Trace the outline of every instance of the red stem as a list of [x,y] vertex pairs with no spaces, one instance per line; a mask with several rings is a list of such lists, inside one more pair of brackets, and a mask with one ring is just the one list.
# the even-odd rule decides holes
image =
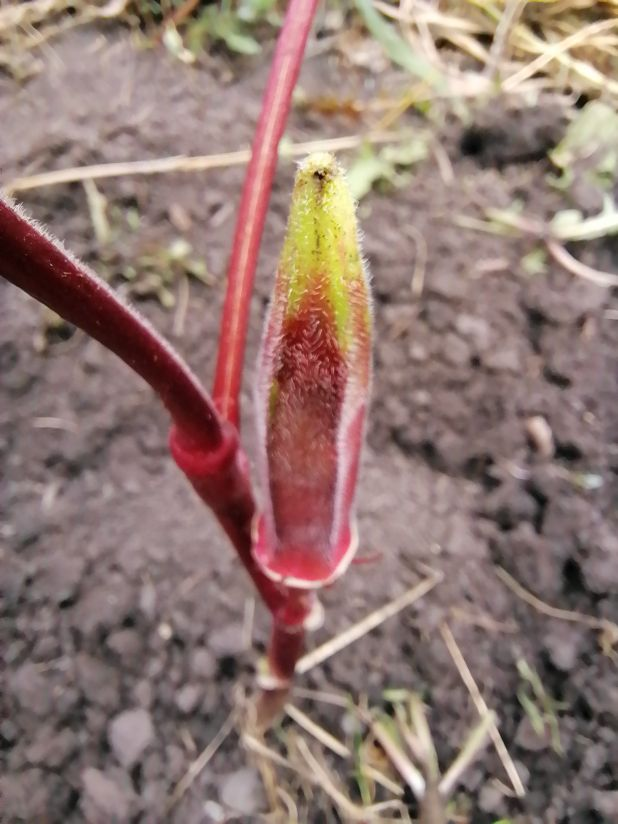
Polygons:
[[4,200],[0,197],[0,274],[68,321],[82,329],[118,356],[145,380],[158,394],[186,439],[200,448],[213,449],[220,447],[223,441],[222,422],[210,398],[191,371],[165,340],[155,332],[137,312],[128,306],[100,279]]
[[251,525],[255,508],[245,458],[239,447],[236,429],[221,420],[210,398],[180,357],[135,311],[123,303],[108,286],[0,197],[0,274],[97,340],[123,360],[150,385],[161,398],[174,420],[170,445],[173,456],[200,496],[213,510],[232,542],[266,604],[273,613],[279,612],[286,600],[285,591],[276,585],[259,570],[252,556]]
[[207,393],[177,354],[136,312],[124,304],[103,282],[0,198],[0,274],[105,345],[145,379],[161,398],[175,422],[170,438],[171,453],[202,499],[214,510],[273,616],[274,624],[269,654],[272,671],[285,680],[291,678],[305,642],[302,621],[309,610],[307,597],[274,583],[261,572],[252,555],[251,526],[255,508],[244,454],[238,446],[239,397],[249,312],[256,263],[276,167],[278,147],[285,125],[318,0],[290,0],[273,58],[240,202],[229,268],[214,386],[215,402],[223,418],[234,426],[225,426]]
[[268,660],[270,672],[284,683],[292,680],[297,662],[304,650],[305,642],[305,624],[316,603],[315,592],[310,590],[304,590],[287,587],[285,601],[273,616],[273,624],[268,651]]
[[278,146],[285,127],[306,44],[319,0],[290,0],[273,58],[253,143],[251,160],[248,167],[241,197],[227,279],[227,289],[223,311],[213,394],[215,402],[223,417],[238,426],[239,420],[239,396],[249,311],[258,254],[277,162]]
[[282,683],[288,683],[293,680],[296,664],[305,650],[305,631],[301,628],[292,630],[274,621],[268,651],[268,662],[270,670],[276,678],[281,679]]

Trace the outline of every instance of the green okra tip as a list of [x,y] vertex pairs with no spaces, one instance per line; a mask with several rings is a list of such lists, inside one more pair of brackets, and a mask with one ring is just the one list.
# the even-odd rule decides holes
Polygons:
[[299,176],[306,178],[312,177],[317,181],[329,179],[338,174],[342,174],[342,170],[334,155],[328,152],[316,152],[307,156],[299,165]]

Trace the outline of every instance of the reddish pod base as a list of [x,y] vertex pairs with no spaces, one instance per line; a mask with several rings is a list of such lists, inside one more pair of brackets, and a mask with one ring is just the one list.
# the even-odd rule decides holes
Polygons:
[[328,550],[328,554],[316,552],[315,548],[281,544],[274,545],[269,539],[264,516],[259,516],[254,527],[254,537],[253,554],[259,566],[267,577],[288,587],[300,589],[317,589],[330,584],[345,572],[354,557],[358,544],[356,528],[346,528],[340,541]]

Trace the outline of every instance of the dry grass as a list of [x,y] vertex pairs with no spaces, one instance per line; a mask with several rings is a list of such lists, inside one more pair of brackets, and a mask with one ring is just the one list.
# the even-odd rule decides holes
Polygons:
[[[260,700],[250,700],[237,692],[236,716],[240,741],[261,775],[270,810],[264,821],[307,821],[321,813],[326,821],[393,822],[410,821],[409,811],[404,801],[406,784],[419,804],[419,824],[442,824],[447,820],[446,807],[465,770],[481,754],[488,739],[492,739],[517,796],[523,796],[525,791],[515,767],[497,728],[495,714],[489,710],[450,630],[445,624],[441,631],[447,647],[480,715],[457,756],[445,772],[441,772],[424,706],[419,696],[406,690],[388,690],[384,692],[382,705],[373,707],[362,693],[356,701],[349,694],[316,692],[295,687],[282,709],[290,722],[265,732],[259,720]],[[436,575],[425,580],[318,649],[315,661],[309,653],[297,668],[302,672],[335,654],[423,595],[440,580]],[[326,730],[297,705],[301,700],[326,704],[338,709],[341,717]],[[188,788],[217,745],[221,733],[196,761],[172,796],[173,802]],[[465,815],[454,819],[469,824]],[[384,712],[384,705],[390,705],[392,712]]]
[[[431,78],[411,75],[405,94],[388,106],[378,127],[386,131],[408,109],[436,99],[450,101],[485,100],[500,93],[529,100],[546,91],[573,96],[603,96],[618,103],[618,0],[495,0],[400,0],[396,2],[374,0],[374,8],[396,33],[420,65],[432,67]],[[403,745],[388,752],[390,738],[377,745],[375,714],[361,699],[355,705],[347,695],[316,694],[297,688],[294,699],[302,697],[339,705],[355,733],[336,738],[331,731],[321,727],[294,703],[287,704],[288,725],[277,731],[279,741],[267,743],[235,709],[214,739],[198,757],[170,796],[168,811],[178,803],[235,726],[251,760],[260,768],[271,807],[270,821],[303,821],[322,813],[325,821],[335,820],[334,810],[345,821],[410,821],[408,809],[402,801],[404,782],[418,789],[421,763],[403,748],[411,739],[406,726],[398,730]],[[0,0],[0,68],[21,79],[38,70],[40,53],[57,34],[100,18],[126,21],[136,8],[132,0],[108,0],[104,2],[72,2],[68,0],[39,0],[3,5]],[[201,169],[228,164],[231,156],[212,158],[168,158],[158,161],[78,170],[63,170],[12,183],[14,190],[125,173],[156,174],[201,163]],[[524,788],[494,722],[448,627],[442,635],[486,725],[480,729],[492,737],[517,795],[523,795]],[[429,579],[426,590],[406,594],[402,601],[374,614],[343,636],[305,656],[298,669],[305,671],[371,629],[378,622],[427,591],[438,581]],[[602,632],[600,640],[606,654],[615,654],[615,625],[545,605],[513,581],[501,576],[502,581],[523,600],[550,617],[580,622]],[[330,42],[352,60],[359,39],[368,40],[360,21],[351,40],[348,32],[336,33]],[[455,779],[480,748],[480,735],[443,777],[446,797]],[[423,292],[424,266],[418,265],[412,284],[415,297]],[[245,163],[247,152],[234,154],[232,162]],[[573,270],[575,274],[588,278],[591,271]],[[422,237],[416,241],[423,259]],[[445,179],[453,173],[445,166]]]
[[[295,704],[288,702],[284,712],[293,723],[275,728],[265,736],[253,723],[252,702],[245,702],[238,710],[240,740],[249,758],[261,774],[270,811],[263,820],[272,822],[311,821],[320,813],[325,821],[392,822],[411,822],[410,811],[405,801],[406,785],[419,803],[418,824],[443,824],[447,819],[466,824],[472,824],[467,814],[457,815],[451,799],[463,773],[482,753],[495,725],[495,714],[486,711],[476,724],[450,767],[441,774],[423,703],[417,695],[404,690],[394,690],[384,694],[385,703],[392,707],[392,713],[385,712],[382,706],[370,707],[365,695],[354,702],[351,696],[312,693],[304,689],[303,698],[338,706],[343,716],[331,726],[341,737],[320,726]],[[181,787],[186,790],[189,778],[184,778]],[[213,744],[203,752],[211,753]],[[447,804],[451,812],[450,818],[446,812]],[[301,696],[295,690],[295,701]]]
[[[427,0],[374,0],[374,8],[393,35],[397,29],[403,47],[409,50],[407,65],[430,68],[432,77],[412,79],[409,91],[386,116],[390,123],[408,107],[440,96],[454,100],[490,96],[500,93],[523,95],[549,90],[554,92],[618,97],[618,0],[442,0],[438,3]],[[97,19],[115,19],[133,24],[140,19],[140,4],[132,0],[99,0],[95,3],[65,0],[29,0],[0,7],[0,67],[21,78],[39,69],[37,54],[56,34]],[[157,40],[162,40],[164,21],[177,26],[181,37],[201,13],[198,4],[161,0],[159,14],[140,20]],[[341,14],[342,32],[329,40],[333,45],[351,53],[358,51],[358,40],[368,38],[359,17],[353,38]],[[390,58],[398,62],[390,44],[383,43]]]
[[103,2],[83,2],[72,0],[26,0],[26,2],[9,2],[5,5],[0,1],[0,69],[8,72],[18,79],[24,79],[38,71],[42,65],[38,55],[54,37],[68,30],[96,20],[119,18],[125,14],[130,0],[107,0]]
[[[495,2],[488,0],[444,0],[438,4],[419,0],[401,0],[397,4],[375,0],[376,9],[395,23],[415,54],[438,70],[444,81],[442,93],[448,96],[468,98],[493,95],[499,92],[525,94],[548,91],[596,96],[602,94],[618,97],[618,2],[589,0],[544,0],[533,2],[514,0]],[[427,85],[420,81],[401,105],[411,105],[429,95]]]

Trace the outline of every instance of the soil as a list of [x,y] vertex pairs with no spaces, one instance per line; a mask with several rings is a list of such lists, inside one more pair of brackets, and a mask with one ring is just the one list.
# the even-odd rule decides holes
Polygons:
[[[616,666],[592,628],[543,615],[508,589],[495,573],[499,565],[536,596],[554,606],[618,621],[618,324],[608,311],[617,296],[548,262],[545,271],[529,275],[521,262],[531,243],[460,229],[455,218],[522,201],[528,213],[545,218],[569,204],[547,181],[547,151],[561,136],[567,119],[559,104],[510,111],[494,104],[467,125],[445,116],[436,128],[433,151],[403,186],[367,197],[359,207],[376,298],[375,390],[358,508],[363,554],[380,551],[379,562],[355,567],[324,596],[327,621],[311,640],[315,645],[413,585],[430,565],[445,577],[430,595],[300,679],[304,687],[364,694],[379,705],[385,687],[413,689],[424,697],[442,765],[450,762],[477,716],[438,631],[446,619],[489,705],[497,711],[504,740],[528,789],[525,799],[513,799],[500,761],[491,747],[465,774],[457,795],[458,821],[592,824],[618,821],[618,680]],[[253,592],[217,527],[167,455],[165,414],[149,391],[121,363],[77,331],[44,329],[42,307],[3,282],[0,307],[2,510],[1,600],[2,684],[0,815],[2,822],[216,822],[222,806],[236,804],[225,820],[259,821],[264,799],[246,755],[233,734],[170,812],[165,801],[190,764],[219,730],[267,637],[268,617],[257,607],[250,650],[244,630]],[[43,72],[22,87],[0,78],[0,154],[3,180],[51,168],[188,153],[228,151],[249,144],[268,60],[228,61],[219,57],[200,69],[185,67],[161,51],[138,49],[125,32],[112,29],[82,29],[52,43]],[[101,182],[100,192],[121,211],[138,210],[139,228],[117,230],[109,272],[163,248],[183,233],[207,264],[213,285],[192,282],[185,322],[152,299],[140,300],[142,312],[173,341],[207,382],[211,377],[225,267],[243,169],[233,168],[209,174],[176,174]],[[25,206],[84,259],[100,268],[104,253],[95,240],[83,188],[77,184],[25,192]],[[248,357],[251,365],[284,226],[294,167],[283,162],[277,178],[259,268]],[[376,96],[406,82],[396,75],[376,81],[322,52],[309,56],[300,82],[306,91]],[[524,683],[516,665],[523,660],[535,669],[554,706],[561,744],[535,733],[518,697]],[[356,132],[356,120],[295,110],[288,133],[296,140]],[[618,270],[617,239],[576,250],[584,261],[607,271]],[[302,822],[339,821],[324,795],[296,799]],[[313,719],[345,738],[341,709],[297,699]],[[427,247],[423,295],[414,297],[410,281],[423,256],[423,237]],[[247,447],[251,455],[250,368],[244,393]],[[553,444],[529,432],[536,415],[547,421]],[[352,770],[338,762],[339,778],[354,792]]]

